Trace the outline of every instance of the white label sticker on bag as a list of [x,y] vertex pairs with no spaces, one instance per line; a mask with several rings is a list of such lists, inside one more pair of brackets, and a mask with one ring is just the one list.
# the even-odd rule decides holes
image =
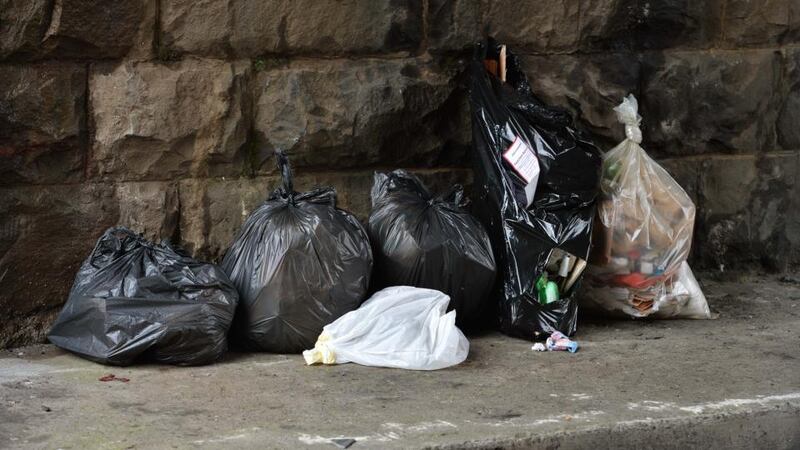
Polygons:
[[526,201],[525,208],[529,207],[533,202],[540,172],[539,162],[535,152],[520,137],[516,137],[514,141],[503,154],[503,157],[512,167],[526,182],[525,190]]
[[534,152],[519,136],[514,141],[503,154],[503,157],[522,178],[529,184],[537,180],[540,171],[538,159]]

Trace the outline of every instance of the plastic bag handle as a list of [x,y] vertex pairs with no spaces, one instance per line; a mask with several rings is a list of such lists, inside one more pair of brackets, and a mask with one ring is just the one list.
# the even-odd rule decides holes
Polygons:
[[438,197],[443,201],[454,205],[461,208],[466,208],[469,204],[469,200],[465,197],[464,192],[464,187],[460,184],[455,184],[447,191]]
[[400,191],[416,195],[421,199],[425,201],[431,200],[431,194],[420,180],[414,175],[409,173],[402,169],[398,169],[388,173],[375,172],[373,181],[373,185],[370,192],[370,196],[373,207],[383,201],[384,197],[391,193]]
[[640,129],[641,117],[638,113],[638,103],[636,97],[632,94],[628,94],[619,105],[614,108],[619,122],[625,126],[626,139],[630,140],[637,144],[642,143],[642,134]]
[[417,177],[402,170],[396,170],[388,174],[390,183],[387,183],[386,191],[391,192],[404,189],[409,190],[413,190],[425,200],[429,200],[431,198],[431,194],[427,188]]
[[[130,229],[124,226],[116,226],[107,229],[96,243],[91,253],[89,264],[96,269],[102,269],[96,263],[97,259],[101,258],[96,253],[103,247],[111,249],[112,258],[131,250],[137,246],[146,247],[155,251],[170,252],[180,256],[185,255],[184,251],[178,247],[174,247],[169,238],[164,238],[161,243],[152,242],[145,238],[141,233],[137,233]],[[107,245],[113,238],[113,245]]]
[[281,174],[282,178],[282,185],[283,195],[288,198],[293,202],[294,196],[292,173],[287,152],[280,150],[275,150],[275,154],[277,167]]
[[[118,226],[116,227],[112,227],[106,230],[101,238],[96,243],[91,253],[90,265],[96,269],[100,269],[102,268],[95,263],[100,257],[97,252],[103,247],[112,249],[112,257],[121,254],[124,248],[123,241],[125,239],[141,240],[140,236],[136,235],[133,231],[125,227]],[[113,247],[105,245],[113,238]],[[121,239],[117,234],[122,234],[124,235]]]

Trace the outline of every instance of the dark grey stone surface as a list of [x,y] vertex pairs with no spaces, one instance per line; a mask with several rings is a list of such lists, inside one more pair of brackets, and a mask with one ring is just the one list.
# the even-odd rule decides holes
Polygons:
[[1,0],[0,8],[0,61],[6,58],[18,60],[47,59],[96,59],[129,57],[136,58],[146,57],[152,54],[155,26],[156,0],[134,0],[118,1],[94,0]]
[[81,65],[66,63],[51,63],[30,65],[0,65],[0,185],[28,183],[34,184],[79,181],[82,175],[86,134],[85,113],[86,85],[86,68]]
[[705,0],[699,1],[685,0],[587,0],[574,3],[580,3],[580,40],[582,49],[590,51],[606,51],[663,49],[670,48],[709,48],[719,39],[724,0]]
[[793,16],[800,12],[800,4],[795,0],[764,0],[757,2],[745,0],[728,0],[725,6],[723,21],[725,43],[730,46],[754,46],[775,45],[790,39],[790,29],[795,27],[794,22],[799,19]]
[[276,0],[267,2],[259,0],[162,0],[160,17],[162,56],[169,57],[185,54],[197,54],[216,57],[246,57],[254,58],[276,54],[342,55],[347,54],[379,53],[416,50],[422,39],[422,2],[418,0],[407,1],[391,0]]
[[655,155],[691,155],[703,153],[755,153],[775,148],[775,126],[780,100],[778,95],[781,78],[781,58],[779,53],[772,50],[751,50],[747,51],[701,52],[672,52],[664,54],[649,54],[643,59],[640,102],[645,146]]
[[788,49],[783,52],[783,56],[785,63],[783,75],[783,82],[780,94],[782,100],[777,121],[777,131],[778,143],[783,149],[790,150],[800,149],[800,49]]
[[427,13],[428,29],[428,47],[432,52],[459,51],[467,50],[477,41],[481,38],[481,24],[483,15],[485,11],[481,1],[471,0],[429,0]]
[[463,122],[459,114],[467,114],[453,80],[459,66],[443,66],[429,60],[411,58],[374,61],[298,61],[283,67],[262,71],[256,75],[255,88],[254,126],[256,154],[254,159],[255,171],[272,171],[273,163],[266,161],[274,149],[289,150],[294,166],[321,169],[407,166],[462,165],[468,141],[463,138],[463,131],[448,125],[454,122]]
[[509,46],[519,53],[527,53],[568,52],[576,50],[579,42],[581,2],[570,0],[487,0],[484,6],[483,31]]

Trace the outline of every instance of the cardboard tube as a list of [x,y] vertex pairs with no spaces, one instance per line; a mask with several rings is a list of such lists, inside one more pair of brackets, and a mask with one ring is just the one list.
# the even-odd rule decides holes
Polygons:
[[564,288],[563,292],[564,296],[572,287],[574,285],[585,268],[587,263],[584,259],[578,258],[574,268]]
[[500,50],[499,57],[499,77],[502,82],[506,82],[506,73],[507,75],[506,66],[506,46],[502,45]]

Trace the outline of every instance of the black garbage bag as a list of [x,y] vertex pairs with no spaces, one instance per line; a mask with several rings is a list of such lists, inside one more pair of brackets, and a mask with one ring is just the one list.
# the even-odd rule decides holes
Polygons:
[[397,170],[388,174],[376,173],[371,193],[372,207],[368,228],[375,253],[374,285],[376,289],[401,285],[435,289],[450,296],[450,309],[456,309],[456,319],[459,325],[473,325],[489,300],[495,279],[496,267],[488,235],[480,222],[463,209],[467,204],[461,185],[456,185],[446,196],[434,197],[417,177],[402,170]]
[[293,190],[291,173],[287,156],[279,151],[276,155],[284,184],[272,194],[269,199],[251,213],[222,262],[222,266],[239,290],[241,300],[233,328],[234,334],[246,348],[279,353],[297,353],[313,347],[324,326],[361,305],[367,292],[372,266],[372,254],[366,231],[353,215],[336,207],[336,192],[332,187],[321,188],[305,193],[298,193]]
[[[566,111],[546,105],[533,94],[517,57],[510,52],[506,53],[506,83],[489,71],[499,65],[501,46],[490,39],[485,43],[477,45],[470,67],[470,100],[472,108],[475,213],[487,227],[494,249],[502,279],[501,300],[498,306],[501,331],[512,336],[533,339],[556,330],[571,336],[576,330],[577,302],[574,293],[580,282],[562,294],[558,301],[542,305],[538,300],[536,282],[544,271],[552,250],[558,248],[586,261],[590,247],[591,231],[601,170],[601,153],[588,136],[573,126],[572,118]],[[525,152],[532,152],[534,159],[526,157]]]
[[238,295],[227,275],[216,265],[200,262],[180,253],[168,244],[155,244],[125,228],[117,227],[108,229],[98,241],[93,251],[80,268],[66,304],[49,332],[48,339],[57,346],[99,363],[114,365],[128,365],[140,360],[182,365],[197,365],[211,363],[220,358],[227,349],[226,336],[235,313]]

